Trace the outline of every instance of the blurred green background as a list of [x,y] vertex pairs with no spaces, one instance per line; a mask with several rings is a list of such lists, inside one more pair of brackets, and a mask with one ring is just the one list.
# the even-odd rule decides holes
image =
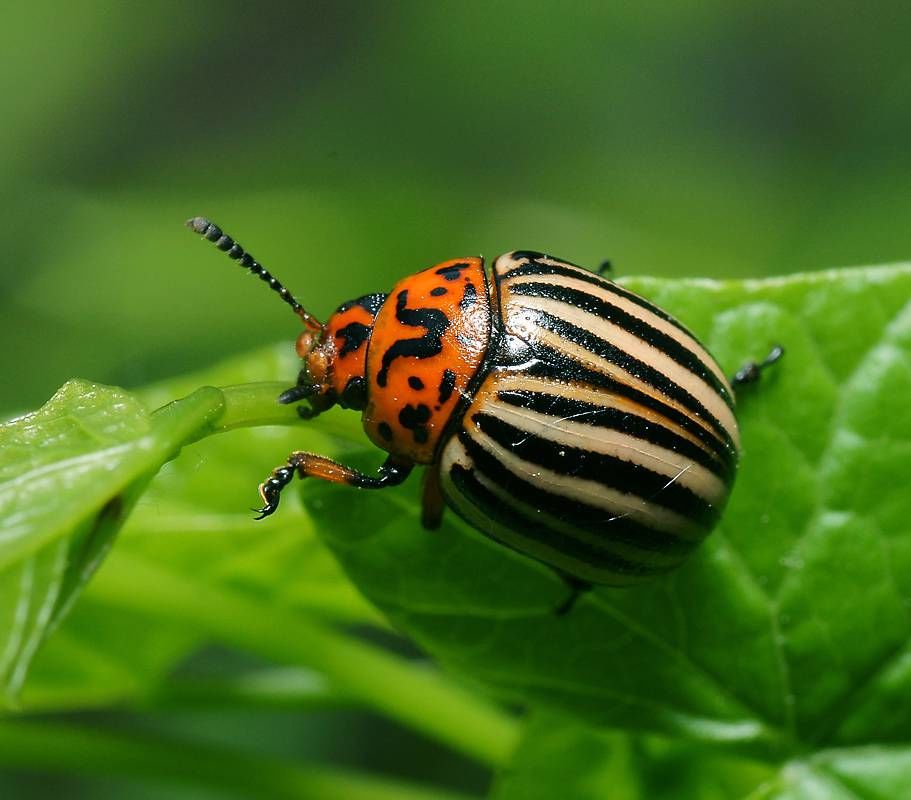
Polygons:
[[[133,387],[280,339],[292,342],[299,324],[275,298],[183,228],[187,216],[208,214],[279,276],[314,313],[323,317],[345,298],[389,288],[397,278],[447,258],[522,248],[543,250],[589,266],[610,257],[620,274],[758,276],[844,265],[897,261],[911,258],[911,49],[911,11],[905,3],[787,2],[685,4],[488,2],[271,2],[126,3],[106,2],[3,4],[0,82],[0,234],[0,335],[4,344],[0,414],[36,407],[70,376]],[[256,734],[267,740],[320,742],[335,758],[382,769],[393,763],[417,765],[410,774],[477,789],[486,777],[371,718],[316,715],[305,720],[256,718]],[[213,715],[155,724],[194,725],[230,739],[250,731],[250,719]],[[74,790],[71,782],[8,776],[0,780],[2,796]]]
[[743,276],[902,260],[911,256],[911,102],[911,13],[905,3],[881,2],[873,9],[851,2],[647,4],[626,3],[424,2],[123,3],[107,2],[4,4],[0,184],[3,267],[0,273],[0,334],[5,345],[2,411],[34,407],[71,375],[131,386],[297,333],[296,320],[273,298],[194,239],[181,223],[195,213],[212,216],[322,316],[351,295],[388,289],[394,279],[445,258],[523,248],[545,250],[587,265],[610,257],[621,274]]

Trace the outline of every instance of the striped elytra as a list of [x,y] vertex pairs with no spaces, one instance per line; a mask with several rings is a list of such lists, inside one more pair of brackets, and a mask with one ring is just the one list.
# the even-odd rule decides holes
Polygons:
[[735,474],[739,437],[730,386],[712,357],[684,327],[650,303],[607,280],[575,266],[533,253],[519,252],[501,256],[494,265],[493,275],[500,327],[482,379],[474,390],[457,430],[442,446],[440,461],[442,490],[449,504],[472,525],[505,544],[584,582],[619,586],[674,567],[710,532],[723,508]]
[[[422,517],[425,527],[437,527],[446,505],[480,531],[504,545],[552,567],[574,587],[567,609],[582,588],[592,584],[625,585],[674,568],[707,536],[717,522],[733,485],[740,445],[731,385],[714,359],[685,327],[654,305],[600,275],[539,253],[519,250],[499,257],[488,275],[481,258],[452,259],[402,279],[388,294],[371,294],[341,305],[324,325],[316,320],[254,259],[208,220],[196,217],[189,225],[271,285],[303,320],[305,328],[296,345],[304,364],[296,384],[281,395],[280,403],[298,403],[300,415],[310,419],[335,404],[361,411],[365,432],[388,456],[373,476],[314,453],[295,452],[260,485],[261,517],[276,511],[282,489],[297,475],[370,489],[390,488],[404,481],[416,465],[426,465]],[[781,356],[778,347],[761,365],[751,364],[734,377],[739,384],[757,379],[761,368]]]

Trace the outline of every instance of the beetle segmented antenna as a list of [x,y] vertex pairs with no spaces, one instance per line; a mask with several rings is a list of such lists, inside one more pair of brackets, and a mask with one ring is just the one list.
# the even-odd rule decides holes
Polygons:
[[307,328],[316,331],[322,330],[323,326],[316,318],[304,309],[301,305],[279,281],[234,240],[208,219],[204,217],[194,217],[186,222],[189,228],[215,244],[215,246],[226,253],[230,258],[239,262],[241,266],[257,275],[282,297],[285,302],[289,304]]

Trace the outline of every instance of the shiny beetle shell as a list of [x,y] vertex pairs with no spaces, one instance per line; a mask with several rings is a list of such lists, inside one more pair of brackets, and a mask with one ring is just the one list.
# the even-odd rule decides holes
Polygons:
[[441,488],[448,504],[472,525],[501,542],[585,583],[621,585],[673,568],[712,530],[725,504],[735,475],[739,444],[731,387],[715,361],[684,327],[650,303],[607,280],[575,266],[536,253],[516,252],[498,258],[493,273],[499,330],[483,372],[456,429],[443,441],[439,458]]
[[[301,416],[312,417],[336,403],[361,411],[366,435],[390,455],[374,477],[313,453],[295,453],[261,485],[262,517],[275,511],[281,491],[297,474],[374,490],[401,483],[415,465],[426,465],[423,520],[428,527],[438,523],[445,504],[478,530],[509,547],[554,568],[574,586],[625,585],[674,568],[702,541],[718,521],[734,481],[740,445],[731,386],[714,359],[685,327],[655,305],[597,274],[537,252],[517,251],[498,257],[489,275],[480,257],[449,260],[401,280],[388,295],[372,294],[341,305],[324,326],[307,313],[267,271],[206,219],[197,218],[189,224],[279,291],[306,324],[297,348],[304,363],[297,385],[286,391],[280,401],[300,403]],[[755,364],[748,376],[737,381],[754,380],[759,370]]]

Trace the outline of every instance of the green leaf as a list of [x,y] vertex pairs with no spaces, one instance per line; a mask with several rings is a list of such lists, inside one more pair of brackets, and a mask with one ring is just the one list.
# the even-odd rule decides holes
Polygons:
[[566,800],[600,800],[608,797],[620,800],[675,800],[682,797],[704,800],[726,800],[746,797],[758,786],[771,783],[777,776],[769,766],[726,755],[718,755],[691,745],[652,737],[632,736],[617,732],[600,731],[553,713],[535,712],[527,722],[522,739],[509,766],[499,772],[492,794],[493,800],[547,800],[556,797]]
[[[722,524],[691,561],[671,576],[631,589],[600,588],[582,598],[567,618],[552,614],[567,590],[548,568],[513,553],[449,516],[440,531],[420,530],[418,481],[385,492],[358,492],[311,481],[286,494],[281,513],[257,527],[246,517],[256,483],[293,448],[313,448],[370,470],[383,458],[359,433],[357,416],[338,412],[289,430],[239,431],[191,445],[152,482],[104,575],[50,645],[29,688],[42,709],[90,698],[108,679],[128,695],[154,692],[163,670],[197,641],[201,631],[278,660],[303,664],[319,650],[288,644],[288,630],[331,643],[318,664],[380,702],[337,653],[357,651],[297,618],[300,611],[333,620],[376,623],[316,544],[315,533],[327,543],[361,591],[440,662],[468,681],[535,709],[556,711],[582,732],[553,731],[553,746],[533,724],[521,751],[574,750],[573,737],[593,735],[607,749],[601,764],[592,745],[588,785],[622,774],[631,787],[652,787],[652,769],[682,775],[684,760],[696,763],[712,785],[743,767],[730,749],[769,762],[751,786],[756,797],[800,797],[823,791],[892,797],[911,788],[905,767],[911,735],[911,653],[911,551],[905,524],[911,500],[901,481],[911,455],[911,303],[911,267],[837,271],[760,282],[640,281],[629,284],[679,316],[698,332],[729,371],[781,341],[787,357],[740,400],[744,455],[737,487]],[[201,393],[227,408],[202,414],[152,460],[121,470],[102,469],[82,486],[65,470],[54,473],[66,492],[44,492],[44,503],[26,508],[51,515],[48,525],[32,526],[31,547],[11,553],[9,566],[34,558],[35,575],[54,574],[47,548],[67,540],[111,498],[144,480],[186,440],[251,422],[288,422],[269,400],[279,384]],[[294,358],[266,359],[261,352],[145,394],[155,404],[209,381],[294,379]],[[510,722],[478,708],[477,719],[490,719],[483,758],[500,764],[511,746]],[[117,621],[138,641],[155,629],[162,654],[156,663],[138,661],[119,651]],[[438,720],[425,726],[419,709],[408,707],[408,722],[470,751],[470,742]],[[181,417],[179,403],[151,416],[129,442],[155,439],[158,415]],[[283,630],[252,631],[253,621],[276,606]],[[403,699],[388,694],[379,704],[392,715]],[[624,730],[606,738],[588,726]],[[23,502],[8,488],[3,502]],[[624,747],[637,758],[618,757]]]
[[549,570],[499,546],[455,520],[451,513],[440,532],[419,529],[417,488],[362,494],[314,484],[302,490],[324,537],[363,592],[450,669],[518,701],[556,708],[596,724],[699,740],[776,759],[837,746],[911,742],[911,543],[907,523],[911,502],[904,479],[911,460],[911,266],[822,272],[776,280],[739,282],[630,280],[629,284],[692,326],[731,373],[745,360],[764,356],[772,343],[782,342],[788,354],[760,385],[743,390],[739,412],[745,449],[734,496],[719,528],[691,561],[671,576],[631,589],[599,588],[582,599],[566,619],[552,613],[566,589]]
[[560,715],[536,711],[528,721],[511,763],[499,773],[492,794],[493,800],[549,800],[555,796],[567,800],[597,800],[607,797],[629,800],[676,800],[683,797],[695,800],[728,800],[733,797],[754,800],[890,800],[907,795],[911,770],[911,748],[874,746],[821,752],[793,759],[777,767],[697,746],[687,742],[597,730]]
[[192,433],[197,432],[222,410],[221,394],[215,390],[203,390],[150,416],[136,399],[123,391],[80,381],[70,381],[39,411],[11,421],[0,427],[0,657],[0,682],[9,701],[18,693],[37,648],[62,617],[103,558],[117,530],[147,481]]
[[[255,499],[255,483],[275,464],[274,445],[285,455],[300,434],[294,429],[252,431],[239,429],[246,425],[301,422],[295,410],[275,403],[283,384],[261,383],[217,389],[205,388],[152,414],[135,443],[141,451],[160,452],[144,467],[152,472],[182,444],[214,432],[224,433],[213,442],[187,444],[182,459],[163,468],[143,497],[124,534],[72,620],[51,641],[23,693],[23,706],[34,710],[72,709],[131,701],[138,706],[161,706],[186,693],[167,674],[192,648],[213,639],[279,663],[308,666],[323,682],[321,702],[343,700],[371,706],[483,761],[501,764],[511,751],[516,733],[515,721],[496,706],[424,668],[325,623],[385,624],[359,596],[315,537],[311,517],[289,496],[285,514],[256,525],[247,503]],[[269,358],[216,365],[206,377],[260,377],[271,369]],[[336,433],[332,439],[310,427],[308,441],[318,449],[350,439],[357,418],[343,418],[336,425],[329,414],[323,427]],[[273,683],[268,692],[259,691],[258,701],[297,707],[314,701],[314,695]],[[106,464],[111,472],[104,442],[88,441],[80,445],[80,457]],[[224,702],[246,702],[237,680],[222,680]],[[184,421],[169,448],[159,428],[167,418]],[[146,397],[184,392],[188,387],[177,380],[171,388],[155,387],[143,393]],[[194,418],[187,408],[208,409]],[[306,617],[325,617],[321,624]]]

